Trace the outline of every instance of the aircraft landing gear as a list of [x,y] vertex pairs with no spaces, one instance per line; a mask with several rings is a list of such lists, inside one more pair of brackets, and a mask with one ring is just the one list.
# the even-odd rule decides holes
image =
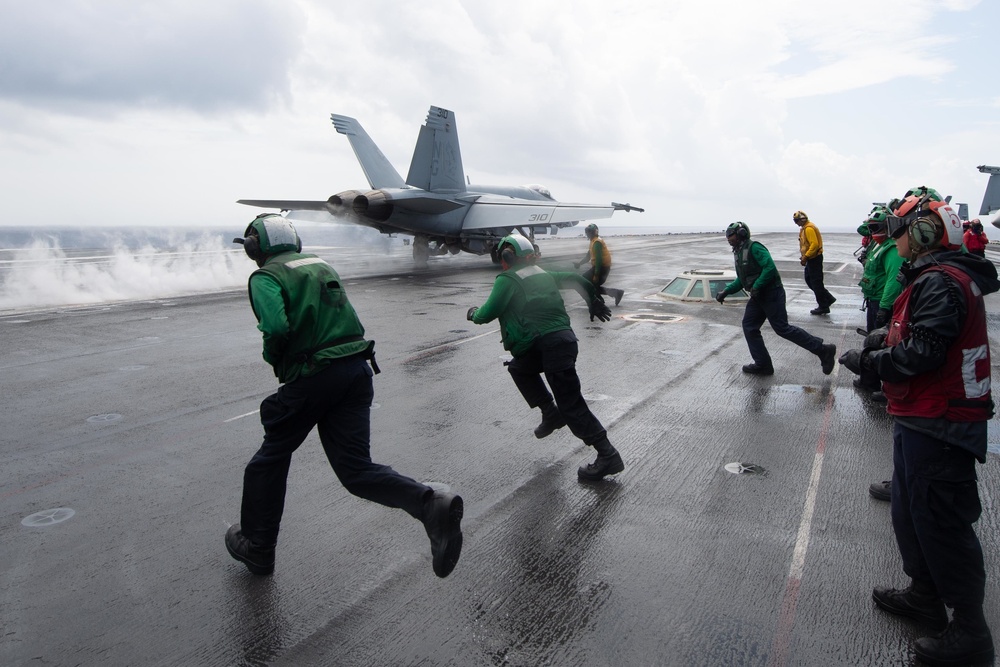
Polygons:
[[413,240],[413,248],[412,253],[415,266],[421,269],[427,268],[428,258],[430,253],[429,244],[429,240],[427,236],[416,235]]

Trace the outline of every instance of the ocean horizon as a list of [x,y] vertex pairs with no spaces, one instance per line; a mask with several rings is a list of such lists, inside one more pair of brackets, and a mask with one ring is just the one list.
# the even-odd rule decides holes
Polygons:
[[[255,266],[232,239],[242,235],[243,229],[193,225],[168,229],[148,226],[88,227],[54,225],[48,227],[0,226],[0,313],[35,309],[166,298],[243,288]],[[377,230],[356,225],[295,221],[306,251],[346,247],[362,249],[370,265],[410,261],[410,237],[381,235]],[[721,234],[723,230],[683,229],[662,225],[626,225],[603,220],[600,233],[605,237],[702,233]],[[584,223],[559,230],[555,238],[580,238],[583,245]],[[538,234],[540,244],[552,237]]]

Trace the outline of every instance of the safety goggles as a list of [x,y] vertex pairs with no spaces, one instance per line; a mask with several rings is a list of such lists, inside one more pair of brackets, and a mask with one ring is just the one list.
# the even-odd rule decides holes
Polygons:
[[889,237],[893,239],[899,239],[905,233],[913,219],[915,219],[916,215],[908,215],[901,217],[893,215],[889,215],[886,219],[886,232]]

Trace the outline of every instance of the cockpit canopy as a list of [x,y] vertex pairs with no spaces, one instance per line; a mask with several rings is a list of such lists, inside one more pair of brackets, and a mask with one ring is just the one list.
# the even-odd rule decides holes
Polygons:
[[552,196],[550,191],[547,187],[537,184],[530,184],[525,186],[527,188],[550,200],[554,200],[553,196]]

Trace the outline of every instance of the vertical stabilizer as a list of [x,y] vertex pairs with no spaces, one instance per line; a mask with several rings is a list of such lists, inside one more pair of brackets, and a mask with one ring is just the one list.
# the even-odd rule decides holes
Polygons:
[[337,132],[347,136],[358,160],[372,189],[393,188],[401,188],[405,187],[403,179],[361,126],[356,119],[331,113],[331,118]]
[[995,211],[1000,210],[1000,167],[988,166],[983,165],[976,167],[980,172],[990,174],[990,178],[986,190],[980,210],[979,215],[988,215]]
[[408,185],[430,191],[442,191],[461,192],[466,190],[464,174],[454,113],[448,110],[431,106],[425,123],[420,130],[406,181]]

